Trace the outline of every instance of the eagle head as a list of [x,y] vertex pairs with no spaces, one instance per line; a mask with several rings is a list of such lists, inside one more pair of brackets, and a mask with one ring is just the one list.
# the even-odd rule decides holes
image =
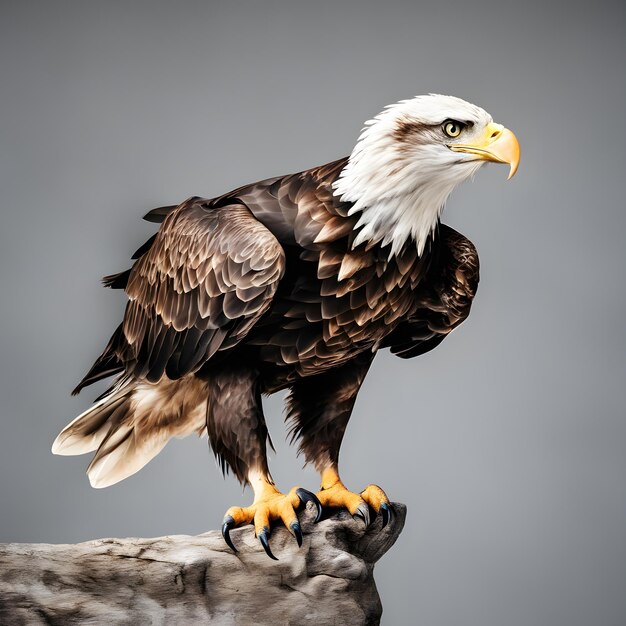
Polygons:
[[456,97],[431,94],[416,97],[387,106],[381,113],[366,123],[345,167],[335,184],[335,193],[343,201],[352,203],[351,214],[361,213],[355,228],[360,229],[353,244],[381,242],[383,246],[390,245],[390,256],[398,253],[408,241],[414,240],[420,255],[437,224],[442,210],[448,197],[457,185],[473,176],[484,163],[489,161],[510,164],[509,178],[513,176],[519,164],[520,150],[518,141],[511,131],[496,123],[484,109]]

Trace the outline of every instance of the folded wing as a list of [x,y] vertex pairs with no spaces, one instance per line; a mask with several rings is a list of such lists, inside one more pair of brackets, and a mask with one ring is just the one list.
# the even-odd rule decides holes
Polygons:
[[101,373],[118,370],[153,383],[160,380],[164,373],[172,380],[196,371],[218,351],[227,349],[240,341],[269,307],[285,269],[285,256],[282,247],[272,233],[256,219],[244,204],[235,204],[216,207],[202,198],[191,198],[168,213],[152,244],[140,257],[130,271],[125,289],[129,299],[122,324],[115,333],[105,351],[77,389],[102,377]]

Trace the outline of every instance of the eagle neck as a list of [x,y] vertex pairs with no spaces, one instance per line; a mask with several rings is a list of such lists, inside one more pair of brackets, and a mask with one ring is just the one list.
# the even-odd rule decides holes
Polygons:
[[449,175],[448,170],[436,171],[424,161],[420,162],[410,161],[399,166],[393,159],[393,150],[359,151],[358,144],[346,165],[333,183],[334,195],[351,205],[348,215],[358,217],[355,227],[358,232],[353,243],[354,248],[362,243],[370,246],[379,242],[382,247],[389,246],[389,256],[397,255],[409,242],[417,247],[418,255],[422,255],[428,241],[433,235],[447,199],[459,182],[457,178]]

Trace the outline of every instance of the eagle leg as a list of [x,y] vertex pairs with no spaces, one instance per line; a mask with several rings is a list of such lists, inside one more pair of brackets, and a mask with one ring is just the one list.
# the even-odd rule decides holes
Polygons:
[[208,392],[206,423],[210,444],[225,472],[231,469],[242,483],[251,485],[254,492],[254,501],[250,507],[230,507],[223,520],[222,533],[227,544],[236,552],[230,533],[232,529],[243,524],[253,523],[259,541],[270,558],[275,559],[269,546],[270,522],[280,519],[294,536],[300,546],[302,542],[302,531],[295,511],[311,500],[318,509],[318,519],[322,509],[315,495],[303,489],[295,487],[286,495],[277,490],[270,476],[267,460],[266,443],[269,437],[263,413],[257,371],[243,366],[232,367],[222,363],[220,367],[206,372]]
[[380,514],[382,519],[382,527],[384,528],[391,518],[391,507],[389,499],[383,490],[376,485],[370,484],[359,494],[349,491],[340,479],[336,465],[331,465],[322,471],[321,488],[317,496],[323,507],[336,508],[345,508],[355,517],[361,518],[367,527],[370,523],[370,507],[376,515]]
[[313,502],[317,509],[316,522],[321,517],[322,507],[314,494],[304,489],[295,487],[286,494],[279,492],[266,474],[256,471],[251,471],[248,479],[253,488],[255,496],[252,506],[246,507],[232,507],[227,511],[223,521],[222,533],[226,542],[233,551],[237,552],[229,532],[234,528],[244,524],[252,523],[255,528],[255,533],[267,555],[274,560],[278,560],[272,552],[269,543],[271,521],[280,520],[296,539],[298,546],[302,545],[302,531],[296,514],[297,510],[303,508],[307,502]]
[[300,451],[304,453],[307,462],[313,462],[322,476],[321,490],[316,494],[323,507],[346,508],[354,516],[359,516],[368,526],[370,522],[370,509],[381,515],[383,527],[389,522],[391,510],[389,499],[381,488],[371,484],[360,494],[349,491],[341,481],[338,471],[338,461],[341,442],[359,391],[375,353],[362,353],[339,367],[323,373],[303,378],[293,384],[288,400],[288,418],[292,423],[292,438],[300,438]]

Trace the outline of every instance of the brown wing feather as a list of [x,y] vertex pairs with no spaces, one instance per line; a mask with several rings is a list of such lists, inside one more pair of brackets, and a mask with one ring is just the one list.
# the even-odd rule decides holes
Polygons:
[[170,378],[178,378],[196,370],[227,342],[230,347],[241,339],[269,307],[285,268],[285,256],[282,248],[274,236],[241,204],[213,207],[205,200],[193,197],[169,213],[149,250],[138,260],[131,272],[126,289],[129,299],[122,328],[125,341],[118,353],[127,370],[150,381],[159,380],[165,371]]
[[471,241],[448,226],[441,225],[435,256],[430,269],[416,292],[416,310],[385,339],[381,347],[390,347],[392,352],[403,358],[409,358],[421,355],[437,346],[448,334],[468,317],[479,282],[479,261],[477,252]]

